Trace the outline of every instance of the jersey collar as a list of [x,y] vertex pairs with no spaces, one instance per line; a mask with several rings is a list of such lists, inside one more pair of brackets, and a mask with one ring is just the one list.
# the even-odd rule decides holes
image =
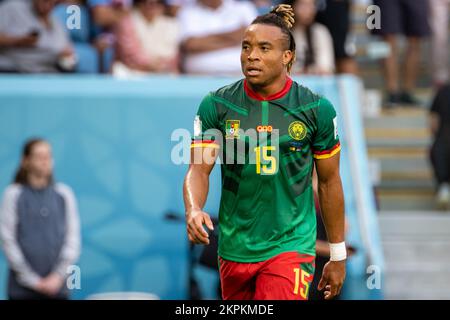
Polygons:
[[287,80],[282,90],[265,98],[260,95],[254,91],[248,86],[247,81],[248,80],[244,79],[244,89],[247,95],[252,98],[261,101],[273,100],[281,98],[288,93],[291,87],[293,82],[291,78],[287,76]]

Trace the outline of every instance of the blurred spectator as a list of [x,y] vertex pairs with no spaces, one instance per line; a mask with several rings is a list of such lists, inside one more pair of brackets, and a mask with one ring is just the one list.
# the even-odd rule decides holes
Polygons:
[[87,5],[91,8],[91,12],[94,23],[98,26],[103,29],[107,29],[111,30],[127,15],[132,4],[132,0],[87,0]]
[[242,36],[246,28],[257,16],[257,12],[253,4],[249,1],[221,0],[197,0],[194,4],[183,7],[179,13],[181,48],[183,56],[183,71],[187,73],[198,74],[225,75],[237,75],[241,74],[240,56]]
[[138,71],[160,73],[174,73],[178,72],[178,37],[179,31],[176,19],[165,16],[164,13],[165,6],[162,0],[135,0],[135,6],[131,14],[122,20],[119,24],[117,30],[117,58],[122,65],[122,68],[127,68]]
[[335,66],[334,63],[334,55],[332,38],[327,28],[321,24],[315,22],[315,17],[317,12],[315,0],[294,0],[292,5],[295,11],[295,24],[292,31],[296,44],[296,61],[293,67],[293,73],[320,74],[322,75],[334,73]]
[[279,3],[274,3],[277,1],[267,0],[251,0],[256,7],[259,16],[267,13],[271,10],[271,7]]
[[434,136],[434,141],[431,150],[431,162],[433,167],[436,180],[438,184],[437,201],[437,205],[442,209],[450,209],[450,83],[440,88],[432,104],[430,116],[431,118],[431,129]]
[[27,142],[24,147],[21,162],[16,174],[13,184],[6,188],[0,210],[0,232],[3,248],[9,264],[8,295],[10,299],[66,299],[70,296],[65,282],[68,266],[72,265],[78,259],[80,247],[79,219],[75,197],[69,187],[60,183],[54,183],[52,174],[53,164],[50,145],[45,141],[38,138]]
[[448,47],[448,34],[449,8],[450,0],[430,0],[430,25],[432,33],[431,49],[432,63],[432,70],[433,82],[436,87],[438,87],[444,84],[449,80],[448,63],[449,54]]
[[86,0],[91,13],[93,24],[93,34],[94,44],[98,51],[100,60],[99,62],[101,71],[103,73],[109,72],[115,57],[114,58],[115,53],[113,49],[116,44],[116,38],[114,32],[120,23],[129,13],[132,4],[132,0]]
[[67,34],[64,28],[56,18],[52,17],[51,13],[56,3],[56,0],[10,0],[0,3],[0,72],[16,72],[49,73],[61,71],[72,71],[76,65],[76,58],[71,44]]
[[166,13],[171,17],[177,17],[180,10],[183,6],[186,6],[191,4],[195,2],[195,0],[167,0],[166,3],[167,7],[166,8]]
[[316,21],[326,26],[331,34],[333,41],[334,54],[335,56],[336,72],[341,73],[356,74],[358,70],[357,64],[354,58],[356,51],[355,45],[350,40],[348,36],[350,27],[351,4],[351,0],[317,0],[316,3],[318,10]]
[[[384,66],[387,95],[387,102],[390,107],[400,103],[407,104],[418,104],[417,99],[411,94],[415,88],[417,73],[420,61],[421,39],[430,35],[430,29],[428,21],[428,15],[429,9],[427,0],[374,0],[374,4],[379,6],[381,10],[381,27],[379,30],[375,29],[374,34],[382,36],[389,45],[391,49],[390,55],[384,59]],[[400,83],[399,68],[399,53],[397,41],[397,35],[405,35],[407,38],[407,44],[406,57],[404,60],[404,79]],[[403,87],[399,86],[402,82]]]

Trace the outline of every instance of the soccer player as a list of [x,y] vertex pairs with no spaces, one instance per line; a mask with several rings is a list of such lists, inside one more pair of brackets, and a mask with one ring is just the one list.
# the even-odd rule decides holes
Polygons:
[[[219,212],[219,264],[223,299],[275,299],[306,300],[314,272],[316,221],[311,179],[314,164],[318,174],[320,203],[330,245],[331,260],[326,264],[318,288],[324,290],[325,299],[331,299],[340,292],[345,277],[344,206],[342,186],[339,171],[339,155],[340,147],[335,110],[328,100],[315,94],[292,80],[288,75],[295,58],[295,43],[290,30],[294,21],[294,14],[290,6],[278,5],[270,13],[257,17],[246,30],[242,41],[241,62],[244,79],[210,93],[201,102],[194,124],[194,138],[191,145],[191,162],[184,183],[184,197],[188,239],[195,244],[209,244],[209,236],[203,225],[212,231],[213,225],[209,215],[203,211],[209,187],[209,175],[214,165],[214,159],[220,156],[222,173],[222,194]],[[257,132],[256,138],[251,132]]]

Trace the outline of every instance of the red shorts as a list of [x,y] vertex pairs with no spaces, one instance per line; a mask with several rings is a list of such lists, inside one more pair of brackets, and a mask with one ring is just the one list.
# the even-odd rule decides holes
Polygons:
[[224,300],[307,300],[310,286],[314,275],[314,261],[316,257],[296,252],[287,252],[278,255],[268,260],[254,263],[247,263],[235,262],[223,259],[219,256],[220,267],[219,265],[222,290],[222,296]]

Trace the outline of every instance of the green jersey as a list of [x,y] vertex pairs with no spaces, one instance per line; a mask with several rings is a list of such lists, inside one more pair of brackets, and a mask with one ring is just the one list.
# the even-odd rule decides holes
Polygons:
[[244,79],[210,93],[201,102],[194,124],[194,138],[190,148],[209,146],[220,150],[222,192],[219,213],[219,255],[226,260],[241,262],[256,262],[266,260],[282,252],[294,251],[315,256],[316,228],[315,206],[312,185],[313,158],[329,158],[339,152],[340,146],[337,130],[336,112],[329,101],[288,78],[282,91],[264,99],[251,90]]

